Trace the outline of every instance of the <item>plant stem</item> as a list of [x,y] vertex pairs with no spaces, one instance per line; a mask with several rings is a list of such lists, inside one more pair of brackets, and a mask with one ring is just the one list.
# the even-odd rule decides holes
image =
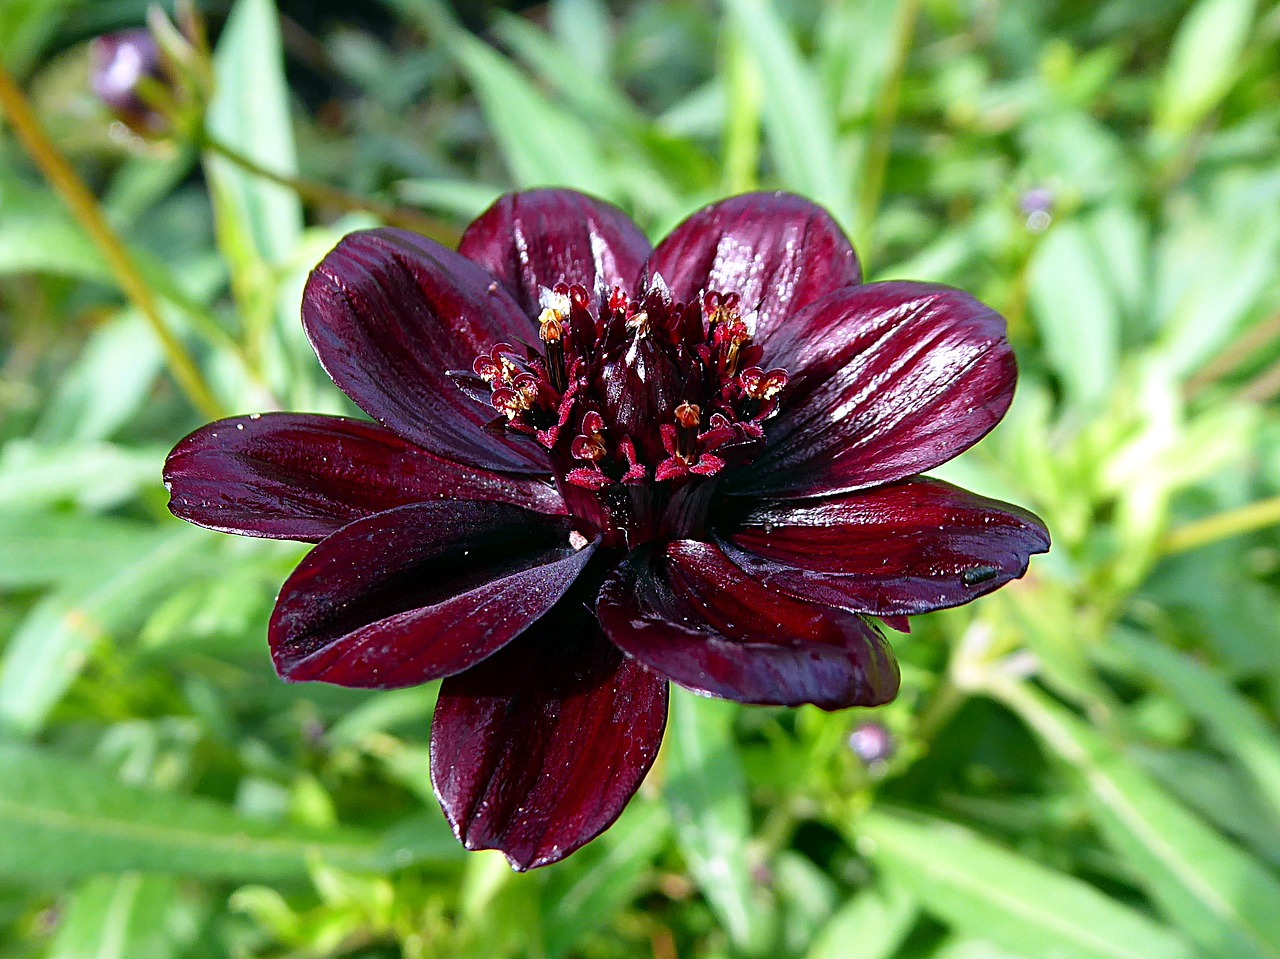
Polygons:
[[450,247],[455,246],[459,238],[458,230],[444,222],[413,210],[354,195],[327,185],[287,175],[268,169],[253,159],[213,138],[207,132],[202,136],[201,144],[204,149],[234,164],[250,174],[290,189],[306,202],[330,206],[347,212],[356,211],[368,212],[389,225],[414,231]]
[[968,692],[957,687],[948,674],[944,675],[925,708],[920,714],[915,727],[915,735],[920,741],[930,742],[968,698]]
[[1170,532],[1161,543],[1161,551],[1164,556],[1184,552],[1225,539],[1255,531],[1280,523],[1280,496],[1275,496],[1235,509],[1222,512],[1184,525]]
[[893,41],[894,45],[887,74],[877,102],[868,139],[866,157],[859,199],[859,222],[869,237],[879,207],[887,169],[893,130],[896,119],[902,83],[913,42],[920,6],[920,0],[905,0],[899,6]]
[[225,413],[205,381],[190,353],[164,322],[155,297],[122,241],[109,223],[96,198],[41,127],[29,103],[9,73],[0,64],[0,105],[18,137],[44,176],[100,251],[121,290],[151,328],[161,345],[174,378],[193,406],[215,420]]

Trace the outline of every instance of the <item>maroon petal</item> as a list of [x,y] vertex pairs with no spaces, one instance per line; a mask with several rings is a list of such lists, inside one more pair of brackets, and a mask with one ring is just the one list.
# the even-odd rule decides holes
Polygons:
[[499,279],[529,317],[540,314],[540,287],[553,288],[557,283],[580,284],[590,291],[621,286],[628,294],[651,249],[646,237],[625,213],[610,204],[570,190],[542,189],[504,195],[466,229],[458,250]]
[[808,503],[760,504],[720,543],[728,556],[758,582],[804,598],[878,616],[904,616],[965,603],[1025,574],[1030,555],[1049,549],[1049,533],[1035,515],[1010,504],[988,499],[936,480],[920,479]]
[[860,267],[850,242],[826,210],[798,196],[784,193],[752,193],[731,198],[699,210],[676,227],[657,247],[645,268],[646,278],[660,274],[676,299],[689,302],[702,291],[737,292],[741,297],[743,314],[756,311],[755,340],[766,344],[776,330],[786,325],[791,315],[821,297],[861,280]]
[[780,413],[766,424],[767,449],[746,469],[727,479],[733,492],[772,496],[801,497],[830,494],[888,483],[935,468],[974,444],[1000,421],[1013,397],[1017,369],[1001,317],[966,293],[948,287],[907,282],[886,282],[847,288],[812,305],[776,338],[769,363],[788,367],[790,379]]
[[558,861],[599,834],[615,820],[639,786],[657,754],[667,718],[667,684],[607,643],[589,610],[582,603],[566,601],[518,641],[476,667],[443,682],[431,730],[430,760],[433,785],[455,834],[470,849],[496,848],[503,851],[515,869],[523,870]]
[[414,685],[462,671],[497,651],[545,614],[576,579],[593,550],[571,548],[565,522],[503,503],[433,502],[400,507],[350,524],[316,546],[284,584],[269,625],[269,640],[276,669],[286,681],[319,680],[349,687],[392,688]]
[[170,511],[182,519],[207,528],[244,535],[317,542],[351,521],[409,503],[450,499],[507,502],[545,513],[564,514],[564,503],[552,487],[534,478],[503,476],[476,468],[465,468],[429,454],[374,423],[317,414],[269,413],[225,419],[205,426],[183,439],[171,452],[165,464],[164,481],[170,493]]
[[329,377],[363,410],[407,440],[447,459],[501,471],[545,474],[546,459],[536,447],[483,431],[493,416],[493,410],[471,399],[445,373],[450,370],[469,370],[477,356],[501,342],[517,344],[536,336],[531,322],[494,279],[468,259],[428,239],[405,230],[383,228],[349,234],[312,271],[303,294],[302,319],[308,337]]
[[897,694],[899,677],[896,663],[880,632],[857,615],[804,601],[752,579],[715,545],[683,539],[660,548],[646,547],[633,552],[614,572],[601,590],[597,611],[608,638],[647,667],[696,692],[757,704],[797,705],[809,702],[827,709],[884,704]]

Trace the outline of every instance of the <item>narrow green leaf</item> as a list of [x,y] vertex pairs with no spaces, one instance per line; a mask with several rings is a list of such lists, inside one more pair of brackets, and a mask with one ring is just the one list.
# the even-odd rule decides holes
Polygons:
[[571,113],[541,94],[526,76],[493,49],[461,30],[453,32],[450,46],[471,81],[516,184],[521,187],[554,185],[572,187],[606,198],[614,198],[614,189],[604,160],[587,126]]
[[[207,114],[208,129],[215,139],[276,173],[292,175],[297,173],[296,153],[289,112],[289,95],[285,80],[279,15],[273,0],[237,0],[222,32],[214,58],[216,92]],[[220,211],[219,231],[231,228],[224,219],[233,214],[258,257],[268,263],[279,264],[287,261],[302,231],[302,206],[297,196],[290,189],[253,176],[223,158],[209,157],[209,171],[213,188],[226,201]]]
[[87,280],[110,281],[111,274],[95,246],[76,225],[56,196],[47,189],[21,180],[6,169],[7,158],[0,158],[0,276],[27,273],[45,273]]
[[144,523],[80,514],[0,510],[0,556],[22,558],[22,562],[0,563],[0,589],[28,588],[53,585],[85,586],[101,581],[104,570],[116,569],[134,562],[169,537],[169,532]]
[[153,332],[136,312],[128,310],[93,332],[73,367],[62,378],[57,392],[43,413],[35,433],[43,442],[92,441],[107,439],[140,411],[147,400],[164,366],[164,354]]
[[736,754],[732,726],[737,707],[731,702],[699,697],[673,686],[666,754],[668,779],[664,790],[675,825],[678,844],[703,895],[734,942],[744,950],[757,952],[766,942],[770,916],[753,895],[748,845],[751,824],[743,776]]
[[18,627],[6,647],[0,670],[0,730],[27,737],[40,731],[50,712],[83,669],[95,640],[144,616],[148,599],[185,579],[195,567],[206,562],[208,537],[185,527],[172,527],[154,537],[139,538],[130,548],[130,555],[114,567],[101,570],[98,577],[51,594],[38,603]]
[[65,759],[47,750],[12,743],[0,745],[0,837],[0,875],[21,879],[84,876],[126,870],[248,881],[305,875],[310,856],[351,868],[375,868],[378,863],[375,841],[351,831],[314,831],[245,819],[221,804],[209,800],[126,786],[82,759]]
[[1106,274],[1099,264],[1097,254],[1080,224],[1067,222],[1051,230],[1034,253],[1030,266],[1030,298],[1047,357],[1074,400],[1083,404],[1097,402],[1107,394],[1118,370],[1120,351],[1120,311],[1113,295],[1103,280]]
[[1160,925],[1072,876],[1059,873],[956,824],[938,819],[911,816],[891,809],[867,813],[854,825],[860,849],[867,849],[879,867],[912,890],[926,909],[959,931],[988,938],[1002,946],[1031,955],[1051,955],[1065,959],[1185,959],[1191,955],[1186,945]]
[[852,177],[838,149],[833,117],[811,66],[804,60],[784,21],[770,0],[725,0],[725,7],[743,37],[763,78],[765,127],[771,151],[785,187],[792,189],[827,207],[847,229],[852,221]]
[[637,801],[632,802],[617,823],[600,838],[577,855],[586,857],[585,868],[557,874],[545,897],[548,906],[543,921],[546,957],[553,959],[569,954],[580,941],[584,933],[607,924],[618,911],[632,901],[653,860],[669,840],[671,821],[666,809],[660,803]]
[[1211,956],[1231,956],[1235,959],[1277,959],[1280,955],[1280,881],[1256,860],[1204,824],[1105,741],[1103,737],[1050,698],[1027,685],[1003,681],[992,685],[990,692],[1014,710],[1049,749],[1082,777],[1092,803],[1093,817],[1109,844],[1133,867],[1135,878],[1146,888],[1171,922]]
[[49,954],[50,959],[133,959],[144,956],[148,959],[165,959],[176,954],[179,947],[194,938],[196,931],[190,923],[184,923],[177,882],[170,877],[142,875],[131,872],[118,876],[102,876],[89,879],[76,893],[60,924]]
[[396,194],[405,201],[428,210],[469,221],[475,219],[495,200],[504,192],[502,188],[478,183],[468,180],[441,179],[410,179],[398,181],[395,185]]
[[0,447],[0,509],[34,509],[71,501],[91,510],[110,507],[130,498],[143,488],[157,484],[167,448],[132,448],[106,443],[76,443],[64,446],[46,446],[25,440],[14,440]]
[[835,913],[816,937],[805,959],[890,959],[895,956],[920,916],[918,900],[899,883],[881,881],[877,885],[864,889]]
[[1162,133],[1182,134],[1189,131],[1217,106],[1235,80],[1248,39],[1257,0],[1199,0],[1184,18],[1174,38],[1155,113],[1155,128]]
[[1250,776],[1272,809],[1280,815],[1280,747],[1276,731],[1219,673],[1204,667],[1160,643],[1134,633],[1116,636],[1115,644],[1146,672],[1170,690],[1184,707],[1202,724],[1220,750],[1235,759]]
[[1139,747],[1133,750],[1133,758],[1173,795],[1217,829],[1236,838],[1239,843],[1251,850],[1273,868],[1280,868],[1280,830],[1277,826],[1275,808],[1264,804],[1243,773],[1223,759],[1195,750],[1171,750]]
[[0,5],[0,58],[12,73],[20,77],[38,62],[48,43],[58,32],[67,15],[67,8],[75,6],[78,0],[5,0]]

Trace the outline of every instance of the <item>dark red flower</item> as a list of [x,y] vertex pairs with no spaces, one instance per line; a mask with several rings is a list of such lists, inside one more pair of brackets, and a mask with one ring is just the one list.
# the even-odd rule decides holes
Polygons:
[[558,860],[608,827],[638,787],[658,751],[667,713],[667,681],[741,702],[838,708],[884,704],[898,692],[898,666],[871,616],[890,619],[964,603],[1025,573],[1029,555],[1048,549],[1048,533],[1032,514],[917,475],[954,457],[991,430],[1009,406],[1017,373],[1002,319],[962,291],[908,282],[862,284],[853,248],[826,212],[790,194],[740,195],[695,213],[654,249],[618,209],[570,191],[540,190],[503,197],[468,229],[457,253],[403,230],[380,229],[350,234],[313,271],[303,296],[303,324],[323,366],[338,386],[379,423],[286,412],[223,420],[186,437],[169,456],[165,475],[175,515],[220,531],[319,542],[283,587],[268,632],[281,677],[387,689],[444,678],[431,735],[432,777],[449,821],[468,848],[500,848],[520,870]]

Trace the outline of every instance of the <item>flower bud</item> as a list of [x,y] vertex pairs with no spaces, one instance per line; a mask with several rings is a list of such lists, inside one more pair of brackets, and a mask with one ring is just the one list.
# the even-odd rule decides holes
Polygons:
[[113,115],[141,137],[153,137],[163,133],[167,125],[166,120],[146,95],[145,89],[148,84],[164,84],[166,80],[159,49],[153,36],[146,29],[130,29],[95,38],[91,47],[91,83],[94,93]]
[[1025,215],[1027,228],[1032,232],[1041,232],[1049,226],[1052,219],[1055,202],[1055,197],[1053,191],[1046,187],[1040,186],[1027,190],[1021,197],[1019,203],[1019,209]]
[[877,722],[867,722],[859,725],[849,735],[848,744],[851,751],[868,767],[886,763],[893,755],[895,746],[892,734],[885,726]]

